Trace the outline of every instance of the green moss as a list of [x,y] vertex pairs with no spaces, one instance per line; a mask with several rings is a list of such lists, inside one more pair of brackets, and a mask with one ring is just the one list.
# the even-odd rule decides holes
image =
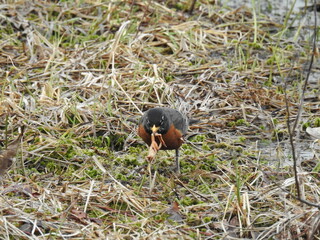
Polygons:
[[139,154],[143,151],[144,151],[146,150],[140,147],[129,147],[128,152],[131,154]]
[[211,216],[207,216],[203,218],[203,221],[206,223],[208,223],[212,221],[212,217]]
[[284,94],[284,91],[283,86],[277,86],[277,88],[276,93],[280,94]]
[[203,160],[200,164],[199,168],[205,170],[211,171],[215,169],[216,169],[217,164],[217,160],[215,156],[216,155],[212,155],[208,156],[209,157],[203,159]]
[[92,149],[82,149],[81,151],[83,155],[92,156],[96,154],[94,150]]
[[180,202],[181,205],[188,206],[196,205],[202,202],[197,199],[189,197],[184,197],[186,198],[181,199]]
[[319,173],[320,171],[320,163],[319,163],[313,168],[312,172],[317,173]]
[[248,122],[247,122],[243,119],[238,119],[236,122],[236,124],[237,126],[246,125],[248,126],[249,125]]
[[[88,142],[89,140],[92,144],[92,146],[96,146],[99,147],[104,145],[104,140],[102,136],[97,136],[99,137],[88,137]],[[108,144],[106,145],[110,146]],[[108,143],[108,141],[106,142]]]
[[190,172],[196,169],[196,165],[192,164],[189,163],[182,160],[180,160],[181,167],[182,169],[180,170],[184,173]]
[[197,135],[193,137],[189,140],[192,142],[202,142],[206,141],[207,137],[206,135]]
[[174,76],[169,74],[168,74],[165,76],[165,80],[167,83],[170,82],[174,80]]
[[123,147],[125,140],[127,136],[118,134],[112,134],[108,136],[108,137],[110,141],[110,146],[112,149],[113,150],[119,151],[123,149]]
[[122,181],[127,181],[128,179],[126,178],[128,177],[120,173],[119,172],[116,176],[116,179]]
[[285,49],[290,51],[295,49],[295,46],[291,44],[287,44],[289,45],[286,45]]
[[126,167],[139,166],[140,164],[137,158],[136,154],[125,154],[127,155],[123,155],[121,158],[117,158],[116,161],[117,163],[122,165]]
[[239,119],[235,121],[231,121],[227,123],[228,128],[229,127],[232,127],[244,125],[249,126],[249,123],[247,122],[243,119]]
[[61,169],[60,166],[55,163],[55,162],[50,161],[46,163],[45,166],[49,172],[54,172]]
[[201,224],[201,220],[198,214],[192,214],[194,213],[188,215],[186,220],[187,224],[192,226],[196,226]]
[[188,183],[189,186],[195,186],[199,184],[194,180],[194,179],[190,179]]
[[86,175],[90,176],[89,177],[94,179],[101,176],[101,172],[96,169],[95,169],[91,167],[90,168],[85,170]]
[[69,165],[67,169],[64,174],[64,176],[70,177],[74,174],[72,173],[75,173],[76,169],[75,165]]
[[109,205],[111,208],[119,210],[126,210],[128,209],[128,205],[124,202],[122,201],[118,202],[118,201],[116,202],[111,202]]
[[236,147],[235,146],[234,150],[239,153],[243,152],[243,148],[240,146]]
[[208,185],[202,184],[198,186],[199,189],[201,193],[206,194],[211,194],[212,192],[209,187]]
[[30,208],[24,208],[24,212],[27,213],[32,213],[36,211],[36,209]]
[[287,133],[287,130],[283,130],[275,129],[272,133],[272,140],[275,141],[282,140]]
[[214,148],[218,148],[225,149],[230,147],[227,143],[221,142],[222,143],[218,143],[214,144]]
[[238,142],[245,142],[246,141],[246,137],[241,136],[238,138]]
[[186,10],[187,9],[187,5],[183,3],[179,2],[177,2],[174,7],[178,10]]
[[202,149],[207,151],[211,150],[207,143],[203,143],[202,145]]
[[183,151],[184,149],[183,154],[186,155],[190,156],[193,155],[196,151],[195,149],[190,146],[185,146],[187,147],[183,147]]
[[264,86],[268,87],[272,87],[273,85],[272,78],[272,74],[271,74],[268,80],[263,83]]
[[306,130],[306,128],[311,126],[310,122],[306,122],[302,124],[302,129],[305,130]]
[[314,127],[320,127],[320,119],[318,116],[316,119],[315,117],[314,123]]
[[276,60],[276,59],[275,55],[273,55],[267,59],[266,64],[271,65],[273,65]]
[[154,219],[157,221],[162,221],[166,220],[166,216],[165,218],[164,215],[158,214],[154,216]]
[[65,153],[65,157],[66,159],[70,159],[72,158],[79,153],[74,147],[70,145],[70,147],[69,145]]
[[235,121],[231,121],[227,123],[227,126],[230,127],[235,127],[236,126],[236,122]]
[[255,43],[251,42],[253,43],[248,43],[248,45],[254,49],[258,50],[263,49],[263,44],[261,43]]

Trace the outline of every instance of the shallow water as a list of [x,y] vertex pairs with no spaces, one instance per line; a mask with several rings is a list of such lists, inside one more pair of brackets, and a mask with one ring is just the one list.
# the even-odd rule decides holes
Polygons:
[[[247,7],[251,11],[255,10],[258,20],[260,15],[264,15],[269,17],[271,21],[281,24],[285,24],[288,29],[285,33],[289,41],[297,42],[298,41],[304,41],[311,42],[314,34],[314,30],[315,20],[314,12],[311,6],[313,5],[313,0],[285,0],[281,1],[277,0],[230,0],[226,1],[222,1],[224,6],[232,9],[242,7]],[[318,11],[316,14],[317,22],[318,27],[319,25],[320,14]]]
[[251,8],[253,6],[252,2],[254,2],[257,13],[261,13],[267,15],[276,16],[280,17],[283,16],[289,12],[291,8],[293,8],[293,12],[296,13],[301,11],[303,7],[307,5],[308,6],[312,4],[312,1],[300,0],[285,0],[281,1],[277,0],[231,0],[227,1],[223,1],[225,5],[233,8],[237,8],[243,6],[247,6]]
[[[285,23],[287,17],[288,22],[287,23],[288,30],[286,34],[288,41],[295,41],[293,42],[305,41],[311,44],[313,36],[315,21],[314,13],[311,9],[306,10],[304,6],[309,6],[313,5],[314,0],[281,0],[227,0],[225,1],[221,1],[224,6],[232,9],[245,6],[251,10],[255,9],[255,10],[259,19],[259,14],[268,16],[271,21],[281,24]],[[265,159],[272,165],[280,167],[292,166],[292,151],[288,139],[277,143],[264,143],[261,141],[257,141],[256,149],[258,152],[261,159]],[[308,134],[303,134],[304,136],[297,141],[295,145],[296,154],[298,162],[309,161],[313,159],[319,159],[320,153],[320,144],[315,142]],[[312,71],[310,75],[308,86],[308,90],[305,101],[317,101],[318,97],[311,89],[318,89],[320,84],[320,73],[317,71]],[[319,65],[319,59],[315,59],[313,67]],[[320,25],[319,11],[317,13],[317,25]]]

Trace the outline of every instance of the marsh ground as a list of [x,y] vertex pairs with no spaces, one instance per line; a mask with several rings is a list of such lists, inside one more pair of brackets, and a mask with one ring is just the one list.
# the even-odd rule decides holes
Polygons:
[[[298,202],[293,167],[293,146],[296,152],[302,198],[312,203],[319,204],[319,147],[305,132],[306,127],[320,127],[319,98],[319,61],[316,54],[302,102],[301,98],[311,59],[314,25],[305,19],[312,19],[314,12],[296,10],[285,14],[283,18],[268,15],[255,8],[244,6],[237,8],[225,6],[219,1],[197,1],[193,13],[187,13],[192,1],[9,1],[0,5],[0,65],[1,104],[0,109],[0,141],[2,150],[19,135],[19,128],[24,124],[25,130],[16,159],[1,179],[0,218],[0,235],[2,239],[273,239],[319,239],[319,208]],[[178,109],[200,122],[190,127],[187,143],[183,145],[181,160],[182,174],[177,176],[171,172],[175,153],[160,151],[149,175],[146,165],[147,146],[136,136],[137,122],[143,111],[153,106],[169,106]],[[289,144],[288,119],[291,127],[296,123],[293,145]]]

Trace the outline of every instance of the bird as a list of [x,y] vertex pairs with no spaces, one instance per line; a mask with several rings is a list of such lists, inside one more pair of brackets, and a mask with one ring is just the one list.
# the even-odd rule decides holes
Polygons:
[[175,169],[176,173],[180,173],[179,152],[179,148],[184,142],[183,137],[187,132],[189,124],[189,121],[187,117],[177,110],[171,108],[165,107],[155,107],[157,108],[152,108],[146,111],[140,119],[137,133],[147,145],[152,146],[152,133],[159,137],[155,138],[155,140],[160,149],[158,150],[175,150],[176,161],[175,164]]

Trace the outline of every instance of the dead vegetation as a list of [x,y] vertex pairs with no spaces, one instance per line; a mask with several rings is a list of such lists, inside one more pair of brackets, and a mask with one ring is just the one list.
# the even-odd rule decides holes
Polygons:
[[[310,53],[310,43],[306,37],[298,38],[308,26],[302,25],[289,31],[287,27],[263,15],[257,16],[250,8],[229,9],[204,1],[197,1],[192,15],[187,14],[191,2],[140,1],[86,1],[19,1],[0,5],[0,62],[1,66],[0,133],[2,160],[7,147],[19,134],[19,127],[26,126],[16,160],[1,179],[0,218],[0,235],[2,239],[237,239],[319,239],[320,214],[317,206],[306,205],[297,200],[286,122],[288,114],[285,107],[284,82],[288,82],[287,93],[291,122],[297,114],[300,94]],[[176,176],[169,170],[174,162],[173,152],[158,152],[153,168],[153,192],[149,192],[149,176],[145,159],[149,150],[136,135],[137,121],[143,111],[154,106],[168,106],[179,109],[200,122],[191,127],[189,142],[182,147],[181,176]],[[298,130],[295,135],[302,195],[305,200],[319,204],[319,146],[304,133],[305,127],[319,127],[319,79],[315,79],[309,83]]]

